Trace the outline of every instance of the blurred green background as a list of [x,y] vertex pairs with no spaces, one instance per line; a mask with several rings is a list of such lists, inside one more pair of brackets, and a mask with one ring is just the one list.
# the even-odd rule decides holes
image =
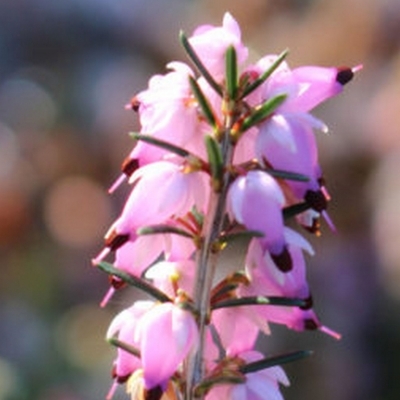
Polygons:
[[[318,255],[309,260],[309,274],[317,309],[324,323],[344,334],[340,342],[320,333],[290,334],[280,327],[273,327],[273,336],[260,344],[267,353],[315,348],[314,357],[286,367],[293,386],[283,391],[286,399],[396,400],[400,398],[400,322],[398,309],[400,297],[400,0],[146,0],[0,0],[0,400],[91,400],[104,398],[111,382],[109,373],[114,352],[103,340],[112,315],[132,302],[134,294],[129,290],[113,299],[106,310],[99,309],[98,304],[108,286],[105,275],[91,267],[90,260],[100,250],[104,232],[116,216],[127,192],[126,186],[110,198],[105,191],[118,174],[120,163],[133,145],[126,132],[138,129],[136,116],[123,108],[134,94],[145,88],[151,75],[165,72],[165,64],[171,60],[186,60],[177,38],[181,27],[189,34],[200,23],[220,24],[224,11],[229,10],[242,26],[244,42],[251,48],[252,58],[290,48],[289,65],[365,65],[363,70],[340,96],[314,112],[330,126],[331,135],[319,135],[321,161],[332,197],[330,212],[338,228],[338,235],[324,228],[322,238],[309,237]],[[121,388],[114,399],[126,398]]]

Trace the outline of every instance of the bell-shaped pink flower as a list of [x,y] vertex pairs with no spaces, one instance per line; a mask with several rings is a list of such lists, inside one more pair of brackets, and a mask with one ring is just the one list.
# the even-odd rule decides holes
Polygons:
[[137,338],[140,344],[142,367],[143,365],[145,386],[148,389],[158,386],[165,388],[167,382],[170,378],[178,369],[181,363],[198,340],[198,334],[197,325],[192,314],[179,306],[171,303],[164,303],[156,306],[143,316],[138,327]]
[[200,210],[204,209],[206,203],[208,188],[206,185],[206,176],[201,172],[186,173],[180,165],[169,161],[158,161],[140,168],[131,176],[130,181],[134,183],[134,187],[125,205],[121,215],[113,225],[118,234],[122,234],[135,232],[138,227],[164,223],[169,217],[185,215],[194,205]]
[[239,25],[229,12],[224,14],[222,26],[217,27],[209,25],[203,25],[197,28],[189,39],[191,45],[207,69],[216,80],[220,80],[224,76],[225,70],[225,54],[228,47],[232,45],[236,49],[238,64],[241,65],[247,58],[248,54],[248,50],[243,44],[241,40],[241,33]]
[[261,171],[249,171],[246,175],[240,176],[232,183],[228,193],[228,206],[231,214],[236,221],[246,226],[247,230],[257,230],[265,235],[259,240],[263,244],[264,248],[277,255],[283,251],[284,245],[282,208],[285,200],[281,190],[275,179],[265,172]]
[[[279,112],[285,113],[290,112],[301,113],[308,112],[326,100],[338,94],[343,90],[343,86],[353,78],[355,72],[359,70],[359,66],[353,68],[343,67],[339,68],[335,67],[304,66],[291,70],[286,62],[282,62],[272,75],[260,88],[261,98],[265,100],[279,94],[285,94],[288,96],[286,100],[279,108]],[[259,60],[256,65],[248,68],[260,74],[267,70],[276,59],[276,56],[268,55]]]
[[319,121],[307,114],[296,115],[290,114],[276,114],[260,126],[259,133],[256,142],[256,153],[257,157],[261,162],[265,161],[277,169],[289,171],[308,176],[310,181],[304,182],[289,180],[287,182],[294,192],[296,198],[303,198],[307,190],[319,190],[320,186],[318,181],[322,175],[320,167],[318,163],[318,153],[316,140],[312,128],[315,127],[321,128]]
[[[143,315],[151,308],[154,307],[154,302],[148,301],[137,301],[130,307],[117,314],[112,321],[108,329],[106,336],[108,340],[116,336],[121,341],[129,345],[139,348],[139,343],[135,338],[135,334],[138,322]],[[114,367],[115,383],[124,383],[134,371],[141,367],[141,360],[132,354],[118,347],[117,353],[117,357],[114,363]],[[116,387],[117,386],[113,385],[107,397],[107,400],[111,398]]]
[[[185,148],[198,154],[200,144],[202,145],[202,137],[198,134],[201,129],[201,123],[196,102],[193,97],[188,78],[194,74],[186,64],[178,62],[172,62],[167,65],[172,71],[165,75],[157,75],[150,80],[148,90],[139,93],[136,97],[140,104],[139,111],[141,126],[141,132]],[[156,146],[139,142],[130,154],[129,158],[138,158],[140,166],[158,160],[169,153]],[[204,154],[200,150],[200,155]],[[200,149],[205,147],[201,145]]]
[[259,333],[260,326],[254,322],[252,318],[254,314],[250,311],[252,306],[242,306],[240,307],[230,307],[214,310],[212,314],[212,323],[218,333],[220,339],[225,349],[227,356],[234,356],[242,352],[253,348]]

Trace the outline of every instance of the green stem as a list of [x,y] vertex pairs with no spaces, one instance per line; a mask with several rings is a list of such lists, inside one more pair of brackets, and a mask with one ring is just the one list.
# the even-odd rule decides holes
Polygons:
[[[222,182],[222,186],[220,191],[212,193],[202,231],[203,243],[197,254],[196,286],[194,293],[194,300],[195,308],[198,313],[199,339],[199,343],[196,349],[189,357],[187,371],[187,384],[185,400],[193,400],[195,396],[193,389],[204,377],[204,369],[203,356],[204,352],[206,327],[208,323],[210,315],[210,304],[211,290],[218,254],[213,251],[213,246],[219,238],[221,232],[225,214],[226,200],[230,178],[229,173],[225,167]],[[226,166],[232,162],[233,154],[233,146],[230,140],[231,121],[227,117],[225,133],[221,146],[221,152],[223,159],[223,165]],[[202,396],[195,399],[202,399]]]

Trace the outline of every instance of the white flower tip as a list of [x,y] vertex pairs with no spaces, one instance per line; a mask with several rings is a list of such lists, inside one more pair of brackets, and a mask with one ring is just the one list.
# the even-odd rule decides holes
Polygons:
[[327,334],[337,340],[340,340],[342,337],[343,336],[339,333],[323,325],[319,327],[319,330],[324,333]]
[[125,181],[126,177],[126,175],[125,174],[121,174],[114,182],[108,190],[108,193],[111,194]]
[[351,69],[353,73],[355,73],[361,71],[363,68],[364,67],[363,64],[360,64],[356,66]]

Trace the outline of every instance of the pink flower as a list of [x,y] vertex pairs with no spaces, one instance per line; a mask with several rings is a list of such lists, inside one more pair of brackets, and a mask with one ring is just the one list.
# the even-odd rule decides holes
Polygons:
[[260,239],[264,249],[267,249],[278,256],[284,249],[284,245],[282,208],[284,204],[284,196],[276,180],[266,173],[261,171],[249,171],[246,175],[240,176],[232,183],[228,195],[228,205],[231,214],[236,221],[246,226],[247,230],[254,230],[263,233],[264,237]]
[[208,190],[205,179],[207,177],[201,172],[186,173],[181,165],[168,161],[159,161],[147,165],[140,168],[131,176],[130,181],[134,186],[131,192],[120,216],[115,222],[112,227],[118,235],[130,235],[134,241],[138,227],[164,223],[170,218],[176,216],[184,216],[194,205],[200,210],[205,209]]
[[241,41],[241,33],[240,28],[237,22],[229,13],[225,13],[222,26],[216,27],[209,25],[203,25],[197,28],[189,39],[191,45],[205,66],[211,74],[217,81],[224,77],[225,69],[225,55],[227,48],[231,45],[235,47],[239,66],[247,59],[248,51]]
[[[154,303],[149,301],[139,301],[134,303],[131,307],[124,310],[118,314],[113,320],[110,325],[106,335],[107,340],[117,336],[119,340],[135,347],[139,347],[139,342],[135,339],[135,334],[138,322],[143,315],[152,307],[154,306]],[[114,364],[115,383],[124,383],[134,371],[141,367],[141,360],[137,357],[120,348],[117,351],[118,354]],[[116,387],[117,386],[113,385],[107,397],[107,400],[111,398]]]
[[156,306],[147,313],[142,318],[138,327],[137,336],[140,344],[142,367],[143,365],[145,386],[148,389],[158,386],[165,388],[167,382],[170,378],[177,370],[183,360],[198,340],[198,333],[197,326],[192,314],[178,306],[171,303],[164,303]]
[[[268,80],[264,83],[260,89],[262,99],[267,99],[280,94],[284,94],[288,95],[286,102],[280,108],[280,112],[290,112],[303,113],[308,112],[326,100],[338,94],[343,90],[343,86],[353,78],[355,72],[359,70],[359,66],[352,69],[347,67],[338,68],[334,67],[324,68],[326,67],[308,66],[301,67],[291,70],[286,62],[282,62],[279,66]],[[259,60],[256,65],[248,69],[255,71],[260,74],[267,70],[275,60],[277,56],[269,55]]]
[[258,336],[260,326],[254,322],[252,310],[251,311],[252,306],[240,306],[242,307],[225,308],[214,310],[212,314],[212,322],[218,333],[220,339],[226,351],[227,356],[234,356],[244,351],[252,349]]

